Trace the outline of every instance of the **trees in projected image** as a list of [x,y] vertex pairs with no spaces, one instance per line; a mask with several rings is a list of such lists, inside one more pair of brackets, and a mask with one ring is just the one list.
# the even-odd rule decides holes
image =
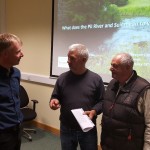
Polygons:
[[60,0],[59,9],[58,7],[59,13],[59,20],[61,20],[61,24],[62,26],[71,25],[79,25],[83,24],[86,25],[94,23],[107,23],[118,22],[120,19],[119,13],[118,9],[116,5],[122,5],[128,1],[126,0],[121,0],[121,2],[117,0],[112,0],[112,4],[107,0],[86,0]]

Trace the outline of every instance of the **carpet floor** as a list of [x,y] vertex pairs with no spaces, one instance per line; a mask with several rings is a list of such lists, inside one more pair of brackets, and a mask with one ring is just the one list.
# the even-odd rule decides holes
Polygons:
[[32,139],[32,141],[30,141],[23,137],[22,138],[21,150],[61,150],[60,141],[60,140],[59,136],[54,135],[51,133],[41,129],[37,128],[36,129],[36,133],[31,133]]

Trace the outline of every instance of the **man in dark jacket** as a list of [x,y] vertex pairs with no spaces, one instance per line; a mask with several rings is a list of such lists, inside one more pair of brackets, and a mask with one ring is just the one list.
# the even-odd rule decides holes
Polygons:
[[149,82],[142,78],[138,76],[135,70],[133,70],[134,61],[130,55],[126,53],[120,53],[115,56],[112,60],[110,70],[112,73],[112,80],[109,84],[106,91],[104,99],[103,107],[102,126],[101,142],[102,150],[150,150],[150,86]]

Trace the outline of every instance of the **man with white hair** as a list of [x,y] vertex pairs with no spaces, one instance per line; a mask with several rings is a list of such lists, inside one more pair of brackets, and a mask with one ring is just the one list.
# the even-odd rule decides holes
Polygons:
[[[82,44],[74,44],[69,47],[68,58],[68,63],[70,70],[60,75],[57,81],[53,92],[50,101],[50,108],[54,110],[60,108],[60,130],[61,146],[62,150],[77,150],[78,143],[79,143],[81,150],[97,150],[97,141],[96,116],[102,112],[102,111],[103,110],[98,108],[102,108],[102,103],[104,91],[104,87],[103,82],[100,76],[97,74],[89,70],[85,67],[85,65],[88,59],[88,49]],[[83,108],[84,111],[88,111],[89,113],[89,118],[94,122],[95,126],[94,128],[87,132],[83,132],[71,111],[72,109],[76,109],[78,108]]]
[[150,83],[144,79],[137,75],[136,71],[133,68],[134,62],[132,56],[127,53],[120,53],[113,57],[111,64],[110,70],[112,73],[112,79],[109,84],[106,91],[104,98],[103,109],[102,123],[102,127],[101,142],[102,150],[150,150]]

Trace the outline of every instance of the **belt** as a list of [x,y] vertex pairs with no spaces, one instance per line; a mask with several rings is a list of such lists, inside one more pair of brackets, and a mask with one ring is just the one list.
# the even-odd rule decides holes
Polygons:
[[21,124],[18,124],[9,128],[4,129],[0,129],[0,133],[5,133],[10,132],[19,131],[21,127]]

